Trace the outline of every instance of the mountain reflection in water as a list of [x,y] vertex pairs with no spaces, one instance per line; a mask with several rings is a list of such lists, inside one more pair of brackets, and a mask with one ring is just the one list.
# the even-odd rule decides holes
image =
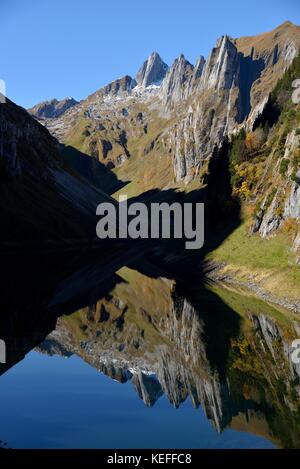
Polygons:
[[[77,356],[94,369],[121,383],[129,383],[146,406],[153,407],[153,433],[160,417],[158,405],[166,399],[176,408],[183,409],[186,414],[186,422],[191,418],[186,406],[188,397],[197,411],[200,425],[200,407],[216,434],[216,440],[203,438],[203,429],[198,441],[193,425],[183,441],[168,428],[168,442],[174,447],[220,447],[239,447],[239,434],[241,446],[246,447],[245,433],[249,435],[248,447],[300,447],[300,366],[292,363],[290,343],[300,334],[300,324],[292,315],[280,312],[266,303],[211,284],[201,285],[199,280],[183,282],[176,281],[146,259],[135,259],[133,268],[126,267],[132,260],[132,252],[122,256],[98,260],[96,254],[55,259],[56,256],[4,257],[1,264],[2,278],[0,337],[7,342],[7,364],[0,364],[0,408],[5,416],[6,399],[23,401],[22,389],[9,389],[18,375],[23,387],[22,367],[30,355],[21,363],[26,354],[39,352],[40,359],[50,355],[54,367],[57,356],[72,357],[63,364],[67,368],[73,366],[72,358]],[[109,447],[155,446],[156,441],[141,423],[139,441],[118,436],[118,427],[122,428],[122,415],[107,411],[111,403],[107,402],[105,416],[110,422],[102,423],[97,447],[109,446],[100,435],[113,425],[115,436]],[[56,430],[51,417],[41,423],[48,440],[46,447],[53,447],[53,435]],[[27,408],[25,414],[6,416],[26,426],[26,413],[33,414],[34,408]],[[36,435],[32,434],[25,447],[39,447]],[[92,448],[96,422],[84,431],[89,435]],[[10,445],[5,426],[0,425],[1,437]],[[90,392],[81,387],[82,396],[88,403]],[[180,423],[180,411],[172,410],[172,417]],[[235,430],[222,440],[222,435],[230,430]],[[123,387],[126,407],[127,387]],[[66,434],[65,448],[71,444]],[[64,382],[57,364],[58,376]],[[161,409],[161,420],[167,417]],[[35,367],[36,357],[29,366]],[[9,376],[15,377],[9,385]],[[101,380],[99,373],[94,379]],[[252,436],[258,437],[253,444]],[[130,433],[130,422],[126,422]],[[22,441],[16,444],[22,448]]]

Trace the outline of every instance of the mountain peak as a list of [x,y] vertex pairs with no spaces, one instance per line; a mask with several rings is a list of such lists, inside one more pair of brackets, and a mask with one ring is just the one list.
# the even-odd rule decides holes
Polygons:
[[162,84],[162,94],[163,100],[167,103],[178,101],[184,96],[185,92],[185,86],[188,81],[191,77],[194,69],[193,65],[188,62],[183,54],[180,54],[178,58],[176,58],[173,64],[169,70]]
[[59,117],[63,114],[70,108],[79,103],[73,97],[67,97],[59,101],[55,98],[49,101],[45,101],[36,105],[28,110],[29,112],[37,118],[55,118]]
[[194,74],[196,80],[197,79],[201,77],[204,69],[205,63],[206,62],[204,57],[202,56],[203,55],[199,56],[195,64],[194,70]]
[[148,59],[152,58],[156,59],[154,58],[159,58],[161,61],[161,58],[157,51],[153,51],[148,58]]
[[127,75],[124,75],[126,76],[117,79],[111,82],[100,89],[100,93],[114,97],[121,96],[130,93],[132,89],[136,86],[136,82],[131,76]]
[[136,76],[136,81],[138,85],[146,87],[151,85],[157,83],[161,82],[165,76],[168,70],[168,65],[163,61],[158,53],[155,51],[150,54],[150,55],[144,63],[138,72]]
[[172,66],[172,68],[181,67],[189,67],[187,68],[192,69],[194,68],[193,64],[192,64],[188,61],[183,53],[181,53],[175,60]]
[[295,26],[295,24],[288,20],[284,22],[280,25],[279,25],[277,29],[282,28],[288,27]]

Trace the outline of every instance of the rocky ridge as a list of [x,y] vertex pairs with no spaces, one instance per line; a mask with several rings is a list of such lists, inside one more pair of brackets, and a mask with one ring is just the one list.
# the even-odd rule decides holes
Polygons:
[[[151,54],[139,71],[135,80],[129,76],[111,83],[68,110],[58,118],[47,119],[42,122],[60,141],[69,144],[94,157],[114,171],[123,180],[133,180],[127,191],[133,195],[155,188],[162,189],[169,187],[188,189],[191,184],[195,187],[202,187],[211,158],[222,149],[223,145],[244,129],[251,139],[258,121],[266,111],[272,90],[290,67],[299,50],[300,42],[300,28],[288,21],[272,31],[255,36],[235,39],[225,35],[219,39],[206,61],[201,56],[194,66],[187,61],[182,53],[169,69],[156,52]],[[270,198],[266,192],[253,232],[258,231],[264,237],[269,235],[282,225],[282,221],[288,218],[299,219],[299,194],[297,177],[292,184],[281,185],[270,206]],[[297,145],[296,139],[293,148],[287,142],[285,160],[294,152]],[[278,177],[279,161],[270,177],[275,181]],[[293,249],[298,249],[298,239],[296,235]],[[287,177],[295,170],[290,165]],[[282,192],[289,191],[283,202]],[[266,187],[267,181],[263,178],[261,183]],[[283,208],[275,214],[277,208],[283,204]],[[292,131],[290,139],[296,138]]]
[[69,109],[79,103],[72,98],[68,97],[70,98],[65,98],[61,100],[54,99],[50,101],[46,101],[36,105],[28,110],[33,116],[40,119],[44,119],[49,118],[54,119],[59,117],[65,113]]
[[[193,67],[181,54],[169,70],[157,53],[152,53],[139,71],[135,80],[128,76],[109,84],[80,104],[80,113],[77,108],[72,112],[66,113],[60,126],[64,126],[65,130],[58,135],[56,128],[55,119],[45,123],[53,133],[63,140],[68,140],[70,128],[69,121],[78,122],[84,109],[91,106],[98,111],[87,116],[92,120],[102,119],[114,122],[115,116],[120,108],[126,109],[129,117],[140,105],[148,110],[148,127],[158,115],[166,115],[161,141],[170,143],[170,148],[166,150],[165,158],[172,158],[175,180],[188,182],[198,176],[198,169],[212,154],[215,147],[220,147],[225,138],[238,131],[241,125],[251,127],[256,117],[261,111],[272,88],[291,62],[297,53],[300,42],[300,28],[286,22],[272,32],[251,38],[233,39],[226,35],[219,39],[206,62],[202,56]],[[134,146],[135,122],[131,119],[124,124]],[[264,37],[266,48],[261,46]]]

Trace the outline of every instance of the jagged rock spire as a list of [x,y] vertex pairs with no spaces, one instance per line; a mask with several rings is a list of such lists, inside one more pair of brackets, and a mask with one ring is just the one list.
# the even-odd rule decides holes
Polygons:
[[232,86],[237,72],[238,64],[238,52],[236,47],[228,35],[223,35],[217,42],[216,46],[212,51],[206,63],[202,79],[202,87],[207,88],[230,89]]
[[193,65],[188,62],[182,53],[174,62],[172,66],[169,70],[162,84],[162,97],[165,102],[176,101],[180,100],[183,96],[185,89],[184,84],[191,78],[194,69]]
[[136,81],[138,85],[146,87],[156,83],[160,83],[164,78],[168,70],[168,66],[161,58],[157,52],[153,52],[144,63],[138,72],[136,76]]

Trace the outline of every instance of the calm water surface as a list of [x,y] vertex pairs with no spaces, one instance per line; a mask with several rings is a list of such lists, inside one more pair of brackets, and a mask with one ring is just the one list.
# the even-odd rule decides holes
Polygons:
[[152,408],[147,407],[138,397],[130,384],[121,384],[98,372],[76,356],[66,359],[57,356],[49,357],[33,352],[1,378],[0,400],[6,405],[1,406],[0,433],[11,448],[145,448],[149,447],[164,448],[273,448],[272,443],[268,442],[265,438],[230,429],[225,430],[221,435],[216,432],[208,421],[201,408],[196,410],[188,398],[177,410],[171,405],[166,397],[161,397]]
[[156,274],[153,266],[145,268],[116,266],[111,271],[99,262],[76,263],[59,269],[53,259],[36,259],[30,264],[16,260],[6,264],[6,280],[3,286],[1,304],[0,336],[7,342],[7,364],[0,364],[0,439],[12,448],[257,448],[300,447],[300,369],[291,362],[289,347],[300,329],[297,320],[260,301],[213,285],[201,286],[199,282],[178,283],[168,275]]

